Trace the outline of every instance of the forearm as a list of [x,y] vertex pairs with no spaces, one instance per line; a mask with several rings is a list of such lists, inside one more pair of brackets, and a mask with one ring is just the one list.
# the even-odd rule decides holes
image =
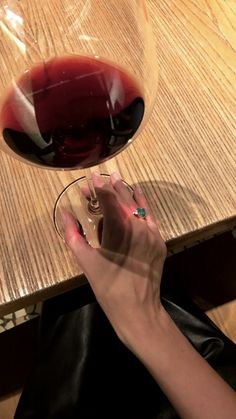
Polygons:
[[164,309],[162,309],[156,330],[149,335],[147,329],[142,331],[138,338],[132,337],[129,347],[137,356],[150,372],[170,401],[182,419],[230,419],[236,416],[236,394],[196,351],[180,331]]

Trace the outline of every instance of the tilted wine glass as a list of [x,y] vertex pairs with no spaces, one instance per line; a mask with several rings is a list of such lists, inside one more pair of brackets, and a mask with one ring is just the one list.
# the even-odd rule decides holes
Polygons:
[[[155,56],[155,49],[150,21],[145,2],[141,0],[69,0],[52,0],[48,2],[41,0],[9,0],[0,2],[0,25],[1,71],[0,75],[1,97],[0,109],[1,149],[19,159],[46,169],[63,170],[86,169],[103,162],[122,151],[136,137],[147,121],[155,101],[158,73]],[[63,237],[63,229],[61,221],[61,211],[66,207],[74,213],[90,244],[97,244],[97,227],[101,217],[99,205],[91,180],[87,179],[91,195],[88,199],[83,192],[87,180],[83,177],[67,186],[55,204],[54,219],[58,233]]]

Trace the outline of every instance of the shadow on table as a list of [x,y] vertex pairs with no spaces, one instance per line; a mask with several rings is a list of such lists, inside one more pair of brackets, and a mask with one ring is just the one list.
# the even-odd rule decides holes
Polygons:
[[[151,181],[147,182],[140,182],[139,185],[144,191],[150,205],[163,226],[163,230],[171,235],[172,231],[178,233],[178,227],[183,231],[185,227],[188,231],[188,226],[192,229],[196,228],[197,230],[199,223],[199,219],[205,221],[210,220],[214,211],[210,202],[206,202],[202,197],[192,190],[179,184],[171,182],[159,181]],[[165,217],[161,214],[165,213]]]
[[[207,310],[225,303],[231,301],[236,298],[236,241],[231,233],[227,232],[197,244],[193,247],[183,249],[185,250],[166,259],[163,281],[164,286],[181,287],[202,309]],[[185,225],[189,222],[197,227],[197,221],[200,217],[207,222],[214,213],[214,208],[193,191],[178,184],[163,181],[157,182],[144,182],[139,184],[143,189],[151,206],[154,199],[157,203],[153,209],[158,217],[166,232],[176,230],[176,225],[180,224]],[[165,207],[170,209],[164,220],[160,210],[162,203],[162,199],[165,203]],[[158,200],[161,206],[158,209]],[[172,225],[166,225],[169,221]]]

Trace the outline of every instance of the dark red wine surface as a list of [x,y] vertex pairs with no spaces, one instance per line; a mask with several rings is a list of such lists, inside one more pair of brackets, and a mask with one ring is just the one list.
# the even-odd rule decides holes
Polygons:
[[144,112],[144,100],[140,89],[136,81],[129,74],[108,62],[79,56],[65,56],[35,65],[32,69],[24,73],[11,87],[7,94],[0,113],[0,124],[4,140],[11,149],[20,156],[29,161],[46,167],[65,168],[85,168],[101,163],[121,151],[134,135],[141,123]]

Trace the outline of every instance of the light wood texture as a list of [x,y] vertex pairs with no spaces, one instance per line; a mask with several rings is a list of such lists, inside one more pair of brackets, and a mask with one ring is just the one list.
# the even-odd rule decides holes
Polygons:
[[14,417],[15,412],[20,396],[21,393],[20,392],[13,395],[10,395],[3,399],[0,399],[0,418],[3,419],[13,419]]
[[236,343],[236,300],[233,300],[233,301],[208,311],[207,314],[211,319],[223,332],[223,333]]
[[[126,181],[132,184],[140,183],[149,199],[150,205],[156,217],[160,219],[162,232],[170,250],[188,244],[193,244],[198,240],[231,228],[236,224],[236,191],[235,187],[236,169],[236,2],[227,0],[148,0],[148,4],[153,21],[161,73],[154,111],[144,130],[130,147],[115,158],[99,167],[100,171],[109,173],[117,169]],[[2,153],[0,157],[0,198],[0,314],[78,286],[81,280],[75,277],[81,272],[69,251],[58,237],[53,227],[52,214],[55,201],[59,193],[69,182],[81,176],[83,172],[54,172],[28,166]],[[55,10],[51,14],[53,20],[59,11]],[[55,2],[49,2],[51,8]]]

